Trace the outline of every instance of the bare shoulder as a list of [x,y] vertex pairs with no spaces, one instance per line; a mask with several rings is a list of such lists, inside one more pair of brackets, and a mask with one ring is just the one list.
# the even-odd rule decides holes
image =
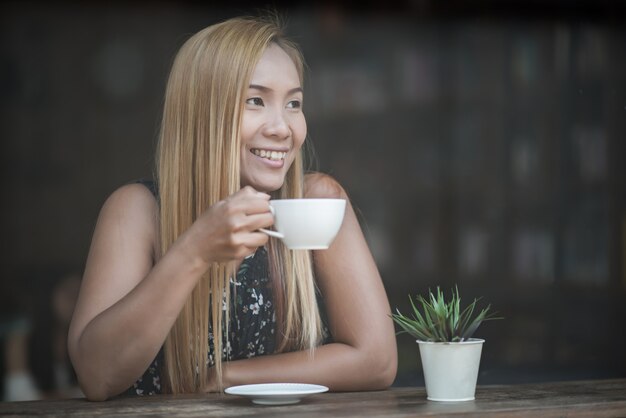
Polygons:
[[120,187],[111,194],[104,203],[102,211],[112,214],[125,215],[131,215],[135,212],[152,213],[156,213],[157,207],[157,203],[155,198],[148,188],[141,184],[137,183],[135,184],[128,184]]
[[134,236],[138,238],[142,238],[148,242],[154,244],[156,236],[158,211],[158,204],[155,197],[149,189],[141,184],[137,183],[122,186],[116,190],[108,197],[103,206],[99,215],[98,224],[108,231],[117,231],[124,236]]
[[347,198],[347,195],[344,189],[338,181],[331,176],[327,174],[316,172],[305,175],[304,192],[306,198]]

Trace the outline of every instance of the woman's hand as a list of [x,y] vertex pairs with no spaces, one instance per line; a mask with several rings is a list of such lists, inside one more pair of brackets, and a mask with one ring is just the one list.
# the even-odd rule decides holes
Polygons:
[[206,263],[240,260],[254,252],[257,248],[264,245],[269,237],[258,229],[273,225],[274,220],[269,207],[270,195],[257,191],[248,185],[239,191],[212,206],[196,220],[190,229],[181,237],[184,244],[191,255],[200,259]]

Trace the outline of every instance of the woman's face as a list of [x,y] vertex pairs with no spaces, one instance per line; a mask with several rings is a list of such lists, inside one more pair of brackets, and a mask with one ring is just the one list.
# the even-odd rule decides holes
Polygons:
[[248,185],[258,190],[266,192],[275,191],[282,186],[285,176],[305,140],[307,130],[305,118],[302,112],[303,95],[298,73],[294,64],[288,55],[277,45],[271,43],[262,56],[252,75],[245,100],[241,131],[241,187]]

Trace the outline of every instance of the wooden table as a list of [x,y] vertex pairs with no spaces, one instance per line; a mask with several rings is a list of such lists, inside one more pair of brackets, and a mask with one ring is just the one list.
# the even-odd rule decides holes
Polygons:
[[164,395],[134,398],[119,398],[103,402],[90,402],[83,399],[0,403],[0,416],[57,416],[62,417],[93,416],[210,417],[326,417],[414,417],[433,416],[520,417],[626,417],[626,379],[578,381],[535,384],[496,386],[478,386],[476,401],[453,403],[427,402],[424,388],[395,388],[378,392],[328,393],[310,396],[297,405],[267,406],[254,405],[247,399],[229,395]]

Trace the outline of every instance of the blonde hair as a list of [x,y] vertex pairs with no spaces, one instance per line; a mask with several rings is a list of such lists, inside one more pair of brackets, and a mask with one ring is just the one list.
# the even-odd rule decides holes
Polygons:
[[[283,37],[280,25],[274,20],[251,18],[236,18],[208,27],[194,35],[184,44],[175,58],[166,89],[163,118],[157,151],[157,176],[160,204],[160,255],[165,254],[175,241],[209,207],[240,189],[240,126],[245,96],[253,70],[265,50],[271,43],[277,44],[290,56],[302,80],[304,67],[303,60],[297,47]],[[164,389],[172,393],[193,392],[201,389],[208,382],[209,322],[213,329],[215,370],[219,389],[222,389],[222,355],[225,345],[222,335],[227,335],[230,307],[230,279],[235,273],[235,262],[213,264],[199,281],[179,315],[165,342]],[[311,256],[309,251],[288,251],[280,241],[271,240],[268,246],[271,273],[277,308],[278,351],[315,348],[321,338],[321,322],[317,306]],[[303,197],[304,170],[301,152],[287,173],[283,186],[273,194],[278,198]],[[225,299],[226,309],[222,309]]]

